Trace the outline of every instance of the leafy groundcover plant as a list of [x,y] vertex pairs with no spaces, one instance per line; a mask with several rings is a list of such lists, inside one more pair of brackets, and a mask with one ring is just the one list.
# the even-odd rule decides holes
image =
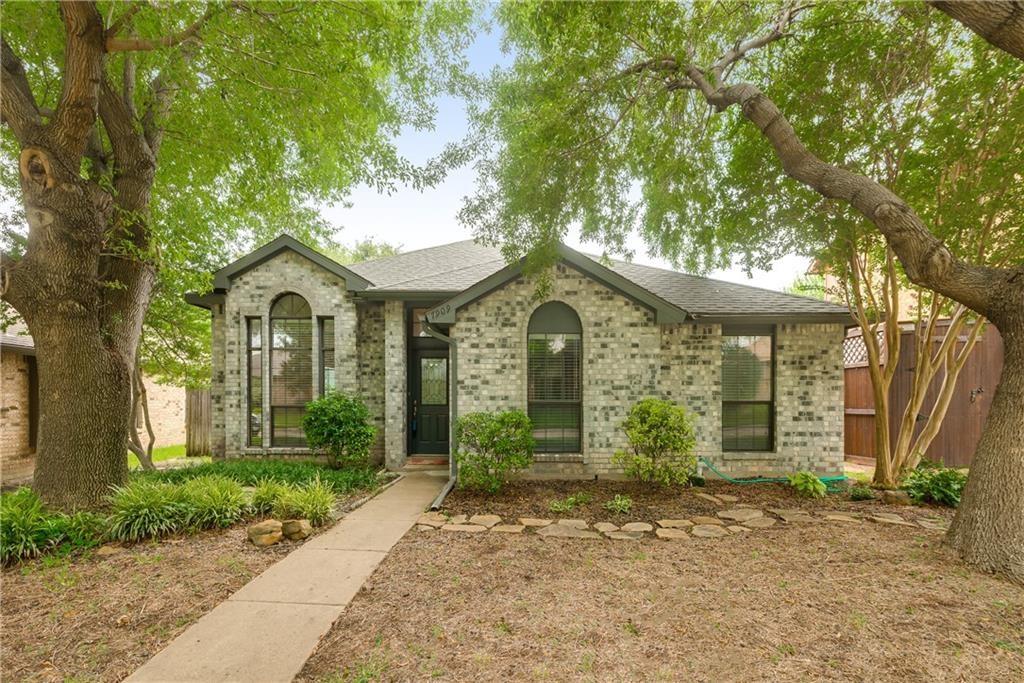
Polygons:
[[967,480],[967,475],[958,469],[930,466],[915,468],[905,479],[902,486],[916,503],[929,502],[956,508],[959,505],[962,493]]
[[87,512],[68,514],[48,510],[30,488],[21,488],[14,492],[0,495],[0,561],[4,566],[48,552],[71,551],[95,546],[101,542],[105,529],[105,521],[101,516]]
[[815,474],[809,471],[801,471],[789,476],[788,479],[790,486],[794,488],[797,492],[803,495],[814,498],[824,498],[827,492],[827,486]]
[[211,475],[220,475],[234,480],[244,486],[256,486],[262,482],[271,481],[301,486],[318,479],[338,494],[345,494],[356,490],[371,489],[377,484],[377,474],[373,467],[356,467],[340,469],[332,469],[311,461],[234,459],[216,461],[189,467],[136,474],[136,478],[171,483],[180,483],[199,477]]
[[632,407],[624,425],[630,447],[629,451],[617,451],[612,457],[613,462],[622,466],[626,474],[640,482],[665,486],[687,484],[696,469],[696,458],[693,453],[695,438],[691,422],[684,408],[666,400],[648,398],[640,401]]
[[459,469],[460,486],[492,493],[496,493],[513,474],[530,466],[535,443],[532,434],[532,423],[526,414],[518,410],[499,412],[481,412],[469,413],[459,418],[456,427],[458,446],[456,457]]

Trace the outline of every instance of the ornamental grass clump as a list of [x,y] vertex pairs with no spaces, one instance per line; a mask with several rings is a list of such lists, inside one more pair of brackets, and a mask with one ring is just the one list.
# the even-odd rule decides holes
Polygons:
[[189,507],[188,525],[194,529],[225,528],[241,520],[246,512],[246,502],[244,493],[240,484],[233,480],[222,476],[211,475],[190,480],[182,485],[183,494]]
[[70,514],[48,511],[34,492],[28,488],[21,488],[14,492],[0,495],[0,563],[7,565],[49,552],[73,551],[94,547],[102,542],[106,532],[106,523],[102,517],[93,513],[83,511]]
[[308,519],[313,526],[321,526],[331,518],[336,498],[333,490],[326,482],[316,479],[302,487],[285,487],[279,494],[272,507],[274,517],[282,520],[291,519]]
[[642,483],[666,486],[687,484],[696,471],[696,458],[692,451],[696,443],[692,424],[684,408],[666,400],[648,398],[640,401],[632,407],[624,424],[624,429],[631,449],[616,451],[611,461],[623,467],[626,475]]
[[530,418],[519,409],[499,412],[481,412],[469,413],[459,418],[456,425],[458,448],[455,455],[458,465],[460,486],[490,493],[497,493],[512,475],[530,466],[534,447],[533,428]]
[[133,542],[148,538],[155,538],[183,531],[189,526],[193,508],[182,486],[146,480],[134,480],[123,486],[114,488],[110,500],[112,511],[110,518],[110,534],[114,539]]
[[271,513],[276,502],[291,486],[283,483],[271,478],[263,478],[257,482],[252,493],[251,499],[249,504],[250,510],[255,516],[264,516]]

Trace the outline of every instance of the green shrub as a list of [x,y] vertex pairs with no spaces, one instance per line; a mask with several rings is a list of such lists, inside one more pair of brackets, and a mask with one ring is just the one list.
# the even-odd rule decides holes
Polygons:
[[588,504],[592,499],[592,495],[586,492],[578,492],[568,496],[564,499],[551,501],[549,504],[550,511],[557,513],[568,513],[580,506]]
[[271,478],[265,478],[258,481],[254,488],[250,502],[250,509],[253,514],[259,516],[264,516],[271,513],[276,502],[290,487],[290,485],[281,483]]
[[790,485],[798,492],[803,495],[814,498],[824,498],[827,492],[827,486],[816,475],[808,471],[801,471],[789,476],[788,479]]
[[607,510],[619,514],[626,514],[632,509],[632,499],[628,496],[620,494],[616,494],[613,499],[606,501],[603,507]]
[[193,510],[183,487],[161,482],[138,479],[120,487],[115,487],[110,499],[112,510],[110,521],[110,535],[118,540],[134,542],[147,538],[172,534],[188,527]]
[[876,497],[874,492],[871,488],[863,486],[855,486],[850,489],[849,494],[851,500],[856,501],[861,501],[874,500]]
[[626,474],[640,482],[665,486],[687,484],[696,469],[696,458],[693,454],[695,439],[692,425],[684,409],[668,401],[648,397],[633,406],[623,426],[630,445],[630,451],[617,451],[612,457],[613,462],[623,467]]
[[345,494],[353,491],[373,489],[377,483],[377,475],[373,468],[332,469],[317,462],[294,460],[250,459],[232,459],[215,461],[188,467],[133,474],[134,478],[141,480],[180,483],[203,476],[220,475],[234,480],[244,486],[256,486],[262,481],[270,479],[286,484],[303,485],[318,478],[339,494]]
[[47,510],[35,493],[30,488],[22,488],[13,493],[0,495],[0,563],[6,565],[59,549],[70,551],[92,547],[101,543],[105,534],[105,523],[103,518],[93,513],[85,512],[66,514]]
[[317,479],[300,488],[287,487],[280,494],[273,505],[273,515],[280,520],[293,519],[308,519],[313,526],[320,526],[330,519],[336,498],[333,489],[326,483]]
[[930,502],[955,508],[959,505],[963,489],[967,480],[967,475],[959,470],[951,468],[929,468],[915,469],[905,478],[902,488],[907,491],[915,502]]
[[225,528],[241,520],[245,512],[245,497],[240,484],[233,480],[222,476],[209,475],[190,480],[182,485],[183,494],[189,506],[188,525],[196,529]]
[[692,474],[689,478],[689,485],[696,487],[703,487],[706,485],[706,481],[705,477],[696,474]]
[[369,463],[370,450],[376,434],[376,429],[371,423],[368,409],[362,400],[336,391],[332,391],[307,404],[303,424],[309,447],[315,451],[325,455],[331,467],[336,469],[344,467],[366,467]]
[[458,465],[460,486],[493,493],[498,491],[511,475],[531,465],[534,443],[531,420],[519,409],[495,413],[479,412],[467,414],[459,418],[456,427],[458,446],[456,457]]

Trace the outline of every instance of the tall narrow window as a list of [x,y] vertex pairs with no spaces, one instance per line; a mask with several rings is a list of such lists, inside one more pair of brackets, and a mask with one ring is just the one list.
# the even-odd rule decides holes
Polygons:
[[722,448],[727,451],[769,451],[773,449],[774,407],[773,355],[774,351],[774,337],[770,329],[760,334],[730,334],[727,329],[723,334],[722,351]]
[[582,328],[579,318],[573,309],[561,302],[549,302],[537,308],[530,319],[528,327],[528,411],[534,427],[535,451],[545,453],[579,453],[581,448],[581,382]]
[[320,367],[320,390],[322,395],[332,391],[336,388],[335,361],[335,334],[333,318],[319,318]]
[[262,395],[263,364],[262,359],[262,318],[247,318],[248,379],[247,384],[247,396],[248,410],[247,414],[248,428],[248,446],[262,446],[262,428],[263,424]]
[[277,299],[271,309],[270,329],[271,333],[271,446],[307,446],[302,424],[306,404],[313,399],[312,349],[312,314],[309,304],[300,295],[286,294]]

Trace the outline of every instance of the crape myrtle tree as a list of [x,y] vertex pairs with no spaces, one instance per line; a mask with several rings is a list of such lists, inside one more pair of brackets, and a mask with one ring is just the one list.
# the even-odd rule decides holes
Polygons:
[[[504,3],[496,13],[516,58],[510,68],[494,76],[487,106],[474,114],[475,122],[498,141],[481,163],[481,185],[461,214],[485,238],[503,243],[510,257],[530,246],[530,264],[549,262],[555,244],[571,225],[579,225],[583,237],[620,251],[629,232],[639,230],[653,252],[692,269],[723,265],[738,251],[745,266],[765,265],[780,253],[800,248],[806,241],[794,219],[807,213],[801,208],[790,216],[786,203],[767,206],[759,200],[767,174],[794,200],[846,207],[885,239],[910,282],[965,306],[995,324],[1004,337],[1005,363],[962,503],[947,538],[965,560],[1024,582],[1024,287],[1024,267],[1018,263],[992,267],[951,249],[934,231],[934,220],[884,184],[856,146],[835,143],[861,124],[853,117],[844,124],[816,130],[815,89],[843,79],[864,80],[887,55],[875,47],[874,25],[903,21],[903,13],[925,11],[925,4],[823,3],[815,6],[771,3],[525,3]],[[1015,87],[1024,65],[937,12],[929,43],[945,44],[964,70],[978,60],[999,61],[1008,80],[960,83],[964,91]],[[764,171],[746,175],[734,171],[746,136],[757,133]],[[805,64],[803,96],[790,99],[785,89],[795,78],[787,63]],[[900,134],[920,136],[927,127],[942,124],[941,109]],[[824,50],[815,40],[830,31],[839,44]],[[850,98],[877,98],[874,88],[860,87]],[[1006,43],[1005,30],[977,29]],[[1008,171],[1006,182],[1020,182],[1020,167]]]
[[342,201],[347,188],[362,182],[384,190],[400,182],[421,186],[437,181],[462,152],[453,146],[422,168],[401,159],[391,141],[403,125],[430,126],[437,92],[465,88],[463,50],[470,37],[470,8],[462,4],[387,2],[369,3],[247,2],[172,3],[83,1],[3,4],[1,105],[4,158],[0,187],[20,204],[28,230],[5,234],[0,293],[25,321],[35,340],[39,367],[40,423],[35,486],[48,503],[63,507],[96,505],[126,474],[125,448],[132,402],[132,379],[141,329],[161,269],[187,269],[283,230],[306,237],[324,230],[311,208],[318,202]]

